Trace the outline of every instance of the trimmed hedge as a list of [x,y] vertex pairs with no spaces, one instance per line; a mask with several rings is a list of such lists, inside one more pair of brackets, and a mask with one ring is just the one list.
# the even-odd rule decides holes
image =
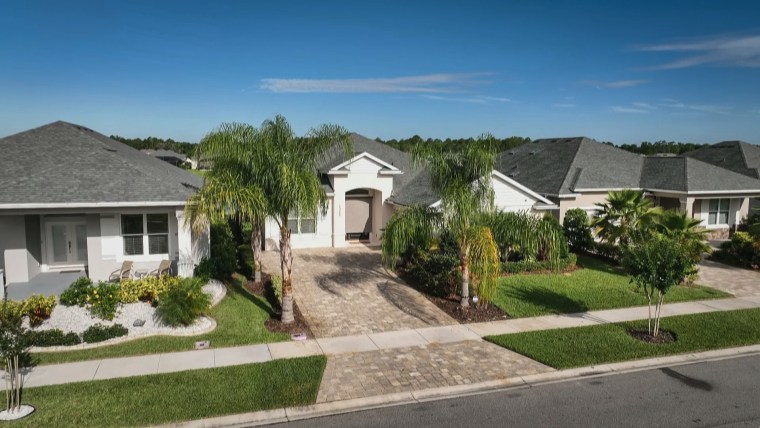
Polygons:
[[77,345],[81,343],[81,340],[78,334],[72,332],[66,333],[59,329],[48,330],[30,331],[30,339],[33,346],[44,347]]
[[100,324],[95,324],[83,332],[82,338],[85,343],[95,343],[104,341],[110,339],[127,335],[128,329],[120,324],[115,324],[111,326],[104,326]]
[[526,273],[530,272],[561,271],[574,267],[577,261],[577,257],[574,253],[570,253],[567,257],[560,259],[556,264],[548,260],[540,261],[526,259],[518,261],[514,261],[502,263],[502,272],[512,274]]

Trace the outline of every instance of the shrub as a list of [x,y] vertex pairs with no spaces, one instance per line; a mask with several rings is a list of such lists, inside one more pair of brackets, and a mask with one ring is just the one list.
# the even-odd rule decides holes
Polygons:
[[408,261],[406,268],[406,274],[415,284],[423,289],[426,293],[437,296],[446,297],[455,293],[459,283],[459,269],[460,261],[458,255],[452,251],[446,249],[442,246],[438,251],[431,251],[427,252],[420,250],[413,254]]
[[557,262],[553,262],[549,260],[538,261],[531,259],[526,259],[502,263],[502,272],[512,274],[547,271],[562,271],[574,267],[577,262],[577,256],[571,252],[567,257],[561,259]]
[[746,232],[735,232],[731,238],[731,240],[723,243],[720,250],[713,253],[713,258],[720,261],[753,269],[760,269],[760,241],[755,242],[752,236]]
[[99,282],[98,286],[93,288],[86,299],[89,304],[89,311],[95,316],[105,320],[113,320],[119,305],[120,295],[120,288],[118,284],[103,282]]
[[95,324],[83,332],[82,338],[85,343],[95,343],[118,337],[124,336],[128,334],[128,329],[120,324],[116,324],[109,326],[104,326],[100,324]]
[[281,275],[274,274],[271,278],[272,287],[278,302],[282,305],[282,286],[283,280]]
[[80,344],[81,340],[77,334],[72,332],[66,333],[59,329],[55,329],[49,330],[30,331],[30,339],[33,346],[43,347],[60,346],[68,346]]
[[173,327],[190,325],[200,316],[206,313],[210,306],[210,296],[202,291],[204,281],[199,278],[183,278],[176,286],[171,288],[165,293],[160,296],[157,314],[165,324]]
[[230,227],[227,223],[222,222],[212,224],[210,228],[210,257],[201,261],[197,268],[199,277],[206,279],[213,278],[222,280],[231,277],[237,268],[237,250]]
[[138,280],[128,279],[120,281],[119,299],[121,303],[132,303],[140,301],[152,303],[157,301],[158,297],[180,282],[180,278],[165,275],[159,277],[149,276]]
[[622,256],[622,249],[617,245],[607,242],[594,242],[592,248],[592,252],[598,256],[599,256],[615,263],[620,263]]
[[28,316],[30,321],[30,326],[39,326],[44,320],[49,319],[52,312],[56,304],[56,298],[52,295],[48,297],[39,294],[35,294],[21,302],[20,314]]
[[579,208],[573,208],[566,212],[563,222],[563,228],[569,247],[575,252],[588,252],[592,247],[594,242],[588,214],[583,210]]
[[84,306],[88,303],[86,299],[93,289],[93,283],[88,277],[80,277],[69,286],[60,296],[60,303],[65,306]]

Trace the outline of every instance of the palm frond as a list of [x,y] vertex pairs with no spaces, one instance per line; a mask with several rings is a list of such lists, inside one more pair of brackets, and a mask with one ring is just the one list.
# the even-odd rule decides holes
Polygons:
[[442,217],[438,210],[421,205],[415,205],[399,209],[386,224],[382,242],[382,253],[383,265],[394,268],[400,256],[412,246],[427,246],[433,237],[435,232],[440,230]]

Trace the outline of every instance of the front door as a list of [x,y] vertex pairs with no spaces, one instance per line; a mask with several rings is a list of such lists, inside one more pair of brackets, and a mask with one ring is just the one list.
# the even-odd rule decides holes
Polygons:
[[46,226],[48,266],[82,265],[87,263],[87,237],[86,224],[83,222],[61,221],[48,222]]

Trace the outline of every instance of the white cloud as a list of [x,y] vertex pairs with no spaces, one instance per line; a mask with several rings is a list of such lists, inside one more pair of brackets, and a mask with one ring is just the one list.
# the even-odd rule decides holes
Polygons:
[[705,65],[710,65],[760,68],[760,34],[751,36],[735,36],[731,37],[723,36],[677,43],[669,43],[637,47],[637,50],[648,52],[672,52],[688,54],[684,57],[655,67],[653,69],[677,69]]
[[489,73],[441,73],[434,74],[388,78],[325,79],[291,79],[269,78],[261,80],[260,89],[278,93],[449,93],[462,91],[462,87],[480,85],[489,83],[476,78],[491,74]]
[[468,96],[464,97],[455,97],[435,95],[425,94],[421,97],[433,100],[444,101],[463,102],[468,103],[485,104],[493,102],[503,103],[514,102],[508,98],[487,96],[481,95]]
[[556,103],[552,104],[553,107],[562,108],[575,108],[576,106],[575,104],[569,103]]
[[630,107],[620,106],[613,106],[612,105],[611,110],[618,113],[626,113],[641,114],[645,114],[651,112],[647,109],[643,108]]
[[587,86],[592,86],[601,89],[601,88],[612,89],[626,88],[638,86],[650,82],[647,80],[629,80],[607,81],[585,80],[585,81],[578,82],[582,85]]
[[718,114],[728,114],[732,112],[733,108],[728,106],[715,105],[709,104],[688,104],[671,99],[666,99],[663,103],[659,104],[661,107],[678,110],[696,112]]
[[636,102],[632,103],[633,106],[642,109],[651,110],[655,110],[658,108],[657,107],[651,104],[642,102]]

